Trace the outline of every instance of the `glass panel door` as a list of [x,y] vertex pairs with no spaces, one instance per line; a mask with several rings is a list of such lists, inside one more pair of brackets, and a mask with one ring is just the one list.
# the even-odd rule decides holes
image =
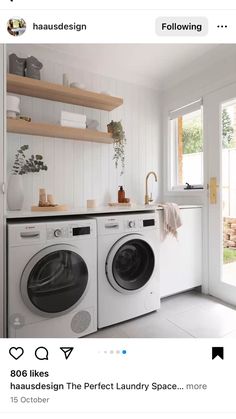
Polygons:
[[229,303],[236,305],[236,85],[231,85],[206,96],[204,104],[204,124],[206,127],[205,134],[208,146],[208,157],[207,161],[209,181],[208,182],[209,189],[208,193],[209,223],[209,293]]
[[221,112],[222,124],[222,199],[223,231],[223,244],[222,248],[223,254],[223,260],[222,281],[231,285],[236,286],[236,99],[229,102],[223,103]]

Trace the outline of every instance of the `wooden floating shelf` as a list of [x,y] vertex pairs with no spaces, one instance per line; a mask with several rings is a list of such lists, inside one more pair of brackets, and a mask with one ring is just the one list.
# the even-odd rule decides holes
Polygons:
[[43,207],[35,206],[37,205],[31,207],[31,211],[34,212],[40,212],[63,211],[68,211],[68,209],[69,209],[67,205],[60,205],[58,204],[54,206],[49,206]]
[[7,118],[7,132],[22,134],[56,138],[71,139],[75,140],[102,143],[112,144],[113,142],[112,136],[110,133],[97,131],[95,130],[66,127],[58,125],[54,125],[41,123],[27,122],[23,120],[15,119]]
[[109,111],[111,111],[123,104],[123,99],[100,93],[90,91],[78,88],[74,88],[66,87],[62,85],[20,76],[12,74],[7,74],[7,91],[12,93],[49,100],[92,108]]

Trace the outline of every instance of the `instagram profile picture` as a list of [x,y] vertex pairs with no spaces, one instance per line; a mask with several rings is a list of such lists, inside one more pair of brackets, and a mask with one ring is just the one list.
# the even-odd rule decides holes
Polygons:
[[23,35],[26,30],[26,23],[24,19],[20,18],[12,18],[8,20],[7,25],[7,30],[11,36],[19,36]]

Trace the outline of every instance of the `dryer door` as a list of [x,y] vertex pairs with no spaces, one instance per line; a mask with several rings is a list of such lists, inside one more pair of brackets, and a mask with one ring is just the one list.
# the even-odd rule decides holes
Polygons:
[[77,253],[77,249],[72,246],[66,245],[54,245],[42,250],[32,258],[24,269],[21,279],[21,294],[24,302],[30,310],[46,317],[52,317],[61,315],[72,310],[81,300],[84,296],[86,292],[88,284],[88,269],[85,262],[81,256]]
[[115,243],[108,255],[106,263],[106,272],[108,280],[115,289],[122,293],[133,293],[138,291],[146,285],[150,279],[155,269],[155,257],[151,243],[141,235],[137,234],[132,234],[124,237]]

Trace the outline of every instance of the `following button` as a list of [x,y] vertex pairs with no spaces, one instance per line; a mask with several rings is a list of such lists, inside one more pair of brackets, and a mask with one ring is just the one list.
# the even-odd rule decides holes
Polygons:
[[160,17],[156,19],[156,31],[157,35],[162,36],[203,36],[207,35],[208,31],[208,19],[204,17]]

